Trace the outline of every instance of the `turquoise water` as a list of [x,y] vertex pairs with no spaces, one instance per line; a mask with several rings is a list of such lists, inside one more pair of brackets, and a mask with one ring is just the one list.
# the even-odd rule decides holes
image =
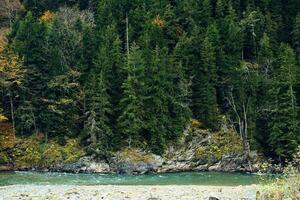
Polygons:
[[[224,186],[232,186],[256,184],[260,183],[262,180],[262,176],[250,174],[231,173],[213,172],[193,172],[171,173],[158,174],[136,175],[101,174],[81,174],[59,173],[16,172],[10,173],[0,173],[0,186],[8,185],[23,184],[48,185],[112,185],[201,185]],[[263,175],[265,180],[267,175]]]

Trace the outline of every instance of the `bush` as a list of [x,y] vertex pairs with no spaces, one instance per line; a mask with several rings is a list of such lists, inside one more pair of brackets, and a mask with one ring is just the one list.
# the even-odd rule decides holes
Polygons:
[[299,152],[294,155],[294,159],[285,169],[282,178],[279,178],[275,181],[271,183],[261,186],[258,191],[257,199],[260,200],[266,200],[270,199],[275,200],[283,200],[287,199],[294,200],[300,199],[300,171],[299,167],[300,155],[300,147],[298,151]]
[[0,164],[5,164],[9,163],[9,159],[6,153],[2,152],[0,152]]
[[32,138],[27,138],[18,141],[17,144],[13,150],[13,157],[15,161],[15,164],[19,167],[29,167],[38,166],[41,164],[42,160],[42,155],[40,151],[39,144],[39,143],[36,139]]
[[63,146],[64,162],[68,163],[76,161],[85,154],[84,150],[81,148],[79,140],[75,139],[69,139],[64,147]]
[[[46,144],[39,141],[35,138],[31,137],[32,138],[27,138],[19,139],[16,144],[15,148],[13,148],[13,156],[16,166],[21,168],[32,167],[45,167],[61,163],[68,163],[77,161],[81,157],[85,154],[85,153],[79,144],[79,141],[75,139],[69,139],[64,147],[53,141],[50,141]],[[0,160],[1,162],[1,157]]]
[[3,149],[12,148],[14,145],[14,135],[12,125],[9,123],[4,122],[0,122],[0,150]]
[[60,163],[63,162],[63,148],[59,144],[52,142],[48,144],[47,144],[43,153],[43,164],[47,166],[54,164]]

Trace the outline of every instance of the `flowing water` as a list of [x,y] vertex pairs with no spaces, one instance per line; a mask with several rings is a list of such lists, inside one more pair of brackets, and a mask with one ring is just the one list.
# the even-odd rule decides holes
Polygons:
[[20,172],[16,172],[4,173],[0,173],[0,186],[8,185],[23,184],[48,185],[200,185],[223,186],[232,186],[256,184],[261,183],[262,179],[267,179],[271,177],[265,175],[259,175],[235,173],[209,172],[193,172],[171,173],[157,174],[135,175],[104,174],[81,174],[59,173],[54,173]]

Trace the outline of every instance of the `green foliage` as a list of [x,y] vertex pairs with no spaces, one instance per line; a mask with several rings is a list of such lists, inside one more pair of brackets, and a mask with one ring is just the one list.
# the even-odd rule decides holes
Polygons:
[[32,137],[19,139],[13,149],[13,159],[17,167],[21,168],[32,167],[45,167],[57,164],[67,163],[71,163],[76,161],[85,154],[82,147],[79,145],[79,141],[75,139],[69,139],[64,146],[59,145],[56,141],[51,141],[48,143],[43,143]]
[[295,55],[292,49],[287,45],[282,44],[279,49],[278,60],[274,75],[274,82],[273,86],[271,90],[273,96],[273,100],[277,103],[274,106],[270,126],[270,133],[269,142],[274,151],[279,158],[280,159],[291,158],[299,144],[299,122],[297,118],[298,114],[298,108],[296,104],[296,100],[295,93],[294,89],[296,81],[296,70],[297,66],[296,64]]
[[8,156],[5,152],[0,152],[0,164],[5,164],[9,163],[10,160]]
[[43,153],[43,164],[47,166],[51,166],[50,165],[63,162],[63,148],[59,145],[56,143],[53,142],[46,144],[45,149]]
[[42,159],[42,155],[39,148],[39,143],[36,139],[32,138],[28,138],[28,139],[21,141],[19,141],[17,145],[13,148],[13,156],[15,163],[17,167],[26,167],[39,166],[41,163]]
[[[40,1],[25,0],[21,2],[25,9],[23,15],[18,16],[7,38],[7,47],[0,46],[1,56],[0,78],[5,81],[1,84],[0,119],[13,124],[13,133],[24,136],[41,135],[47,144],[37,149],[30,147],[27,152],[25,147],[33,145],[34,141],[26,140],[25,144],[18,143],[20,162],[40,163],[45,149],[50,149],[44,156],[48,157],[49,164],[70,156],[56,144],[49,142],[56,138],[60,144],[64,144],[67,138],[78,138],[89,153],[104,157],[109,152],[126,147],[140,147],[161,155],[170,143],[176,143],[183,133],[192,116],[202,123],[192,125],[217,131],[222,126],[227,126],[238,132],[243,141],[244,151],[250,151],[250,144],[278,162],[283,162],[290,158],[300,140],[298,127],[299,123],[300,88],[299,83],[299,3],[293,0],[287,2],[274,0],[260,1],[249,0],[245,1],[210,0],[196,1],[191,0],[181,1],[142,1],[138,0],[124,1],[101,0],[97,1],[68,0]],[[215,143],[210,150],[219,158],[221,150],[226,152],[234,146],[222,147]],[[219,116],[224,116],[227,125],[223,125]],[[207,150],[199,148],[199,155]],[[33,157],[23,155],[22,150]],[[7,68],[12,69],[7,77]]]
[[70,163],[71,162],[77,161],[80,157],[84,156],[85,153],[80,145],[79,141],[75,139],[70,139],[68,140],[67,140],[66,144],[63,148],[63,154],[64,162]]
[[217,120],[218,114],[218,108],[216,96],[216,81],[217,77],[216,70],[217,72],[216,66],[217,50],[215,45],[218,39],[218,32],[216,24],[211,24],[208,28],[204,39],[202,43],[202,48],[200,54],[201,58],[201,62],[199,68],[196,73],[194,80],[193,90],[193,100],[192,104],[193,104],[192,108],[194,112],[194,117],[205,123],[204,124],[208,127],[213,129],[217,129],[218,123],[217,124],[218,118]]

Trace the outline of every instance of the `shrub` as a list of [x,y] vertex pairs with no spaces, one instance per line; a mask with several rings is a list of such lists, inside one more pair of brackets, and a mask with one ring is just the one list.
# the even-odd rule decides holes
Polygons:
[[59,144],[52,142],[48,144],[47,144],[43,153],[43,164],[48,166],[54,164],[60,163],[63,162],[63,148]]
[[258,190],[257,200],[265,200],[269,199],[276,200],[286,200],[284,199],[295,200],[300,199],[300,171],[299,167],[300,153],[300,147],[298,151],[294,156],[294,160],[284,169],[283,177],[277,179],[271,183],[261,186]]
[[84,150],[81,148],[79,140],[75,139],[71,139],[67,140],[66,144],[63,149],[64,161],[68,163],[76,161],[85,154]]
[[9,163],[9,159],[6,153],[2,152],[0,152],[0,164],[5,164]]
[[13,150],[13,155],[15,162],[18,167],[29,167],[38,166],[41,164],[42,160],[42,154],[39,147],[39,143],[36,139],[32,138],[27,138],[18,141],[17,144]]
[[0,122],[0,149],[4,149],[11,148],[14,146],[14,135],[12,125],[9,123],[4,122]]

